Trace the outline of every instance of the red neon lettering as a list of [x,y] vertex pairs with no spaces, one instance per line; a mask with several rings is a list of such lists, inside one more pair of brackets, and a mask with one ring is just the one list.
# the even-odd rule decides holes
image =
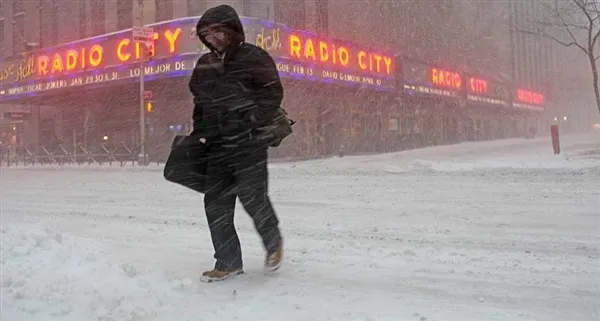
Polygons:
[[[89,50],[82,48],[78,51],[71,49],[64,51],[60,51],[50,55],[41,55],[37,57],[38,75],[43,76],[49,74],[59,74],[68,71],[75,71],[79,64],[79,69],[85,69],[88,63],[93,67],[97,67],[101,65],[104,57],[104,50],[102,46],[97,44],[90,47]],[[50,65],[50,70],[47,69]],[[66,69],[65,66],[65,61],[66,63]]]
[[368,67],[364,61],[365,58],[367,54],[363,51],[360,51],[358,54],[358,59],[359,67],[364,70],[368,68]]
[[338,50],[338,57],[341,65],[343,66],[347,66],[349,63],[350,58],[348,49],[347,49],[344,47],[340,47]]
[[95,45],[90,49],[89,60],[90,64],[95,67],[99,66],[103,59],[103,48],[99,45]]
[[469,80],[470,90],[471,92],[478,93],[484,93],[482,94],[488,93],[488,82],[482,79],[475,78],[471,77]]
[[38,56],[37,59],[37,68],[36,68],[38,76],[43,76],[48,74],[48,69],[47,71],[49,60],[48,56],[42,55],[44,56]]
[[304,52],[304,57],[307,59],[316,60],[315,50],[314,48],[313,41],[310,39],[308,39],[306,43],[306,44]]
[[[118,40],[115,47],[111,39],[110,45],[106,43],[90,44],[88,43],[84,44],[79,48],[58,50],[54,52],[36,57],[36,72],[38,76],[45,76],[51,74],[59,74],[67,72],[80,71],[89,68],[97,68],[102,66],[107,59],[111,62],[130,62],[133,56],[139,58],[141,52],[139,44],[137,42],[133,53],[132,39],[128,38]],[[168,29],[163,32],[154,34],[155,45],[160,45],[164,48],[164,52],[175,53],[178,47],[178,42],[182,33],[182,28],[177,28],[172,30]]]
[[301,43],[300,38],[294,35],[290,35],[289,38],[289,54],[293,57],[300,58]]
[[[169,47],[169,51],[170,53],[174,53],[176,49],[176,42],[178,39],[182,31],[181,28],[177,28],[174,33],[170,31],[172,30],[168,30],[164,32],[164,35],[168,43]],[[155,34],[155,40],[158,40],[158,34]]]
[[75,69],[77,65],[78,55],[77,51],[73,50],[68,50],[66,53],[66,70],[69,71],[75,70]]
[[130,54],[126,51],[127,47],[131,42],[131,40],[129,39],[122,39],[117,46],[117,55],[118,59],[122,62],[126,62],[131,58],[131,54]]
[[319,43],[319,53],[320,61],[323,62],[327,61],[329,58],[329,53],[328,49],[327,44],[321,41]]
[[517,99],[522,102],[532,104],[539,105],[543,105],[544,103],[544,95],[540,93],[532,92],[527,90],[519,89],[517,92]]
[[462,79],[459,73],[453,72],[448,71],[435,68],[431,68],[431,79],[433,84],[442,87],[446,87],[458,89],[462,89]]
[[55,54],[53,58],[51,73],[59,73],[63,71],[63,64],[61,56],[59,54]]
[[304,38],[298,35],[290,34],[288,37],[288,46],[287,50],[290,57],[301,60],[307,60],[324,63],[325,64],[338,65],[346,67],[354,67],[357,69],[377,73],[391,75],[393,71],[392,65],[393,61],[391,57],[362,50],[353,51],[350,47],[340,46],[334,43],[322,40],[317,40],[309,37]]
[[81,50],[81,56],[80,54],[81,60],[80,58],[81,64],[80,68],[83,69],[86,67],[86,50],[87,49],[83,48]]

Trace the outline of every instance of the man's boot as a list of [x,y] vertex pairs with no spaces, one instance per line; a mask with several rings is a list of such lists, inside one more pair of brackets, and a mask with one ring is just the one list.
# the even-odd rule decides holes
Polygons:
[[244,273],[242,268],[238,268],[230,271],[226,271],[215,269],[208,271],[207,271],[203,273],[201,278],[199,279],[203,282],[208,283],[216,281],[222,281],[228,278],[233,276],[242,274]]
[[282,263],[283,255],[283,243],[282,238],[279,238],[278,245],[276,249],[275,250],[271,252],[267,252],[267,254],[265,262],[265,267],[267,271],[272,272],[277,271],[280,267]]

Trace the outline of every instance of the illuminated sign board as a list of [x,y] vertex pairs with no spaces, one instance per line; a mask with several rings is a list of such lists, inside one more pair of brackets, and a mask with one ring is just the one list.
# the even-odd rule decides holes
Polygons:
[[9,83],[18,82],[26,79],[35,74],[35,56],[27,56],[8,63],[0,63],[0,83],[4,82]]
[[535,92],[523,89],[517,89],[514,94],[513,99],[513,106],[517,108],[536,110],[540,111],[544,109],[545,100],[545,96],[539,92]]
[[[95,69],[100,67],[118,65],[139,60],[144,46],[139,43],[135,43],[129,38],[116,38],[99,43],[84,45],[67,49],[59,49],[55,51],[38,55],[36,59],[35,67],[37,76],[56,75],[62,75],[73,72],[84,71],[91,69]],[[154,33],[156,55],[160,56],[170,56],[175,54],[177,49],[181,49],[178,40],[182,33],[182,28],[168,28]]]
[[[11,61],[0,61],[0,100],[16,98],[21,95],[71,87],[98,84],[138,77],[140,72],[138,59],[146,48],[142,45],[134,43],[131,38],[132,34],[131,29],[52,47],[30,53],[28,57]],[[190,29],[195,26],[197,19],[182,19],[154,25],[155,53],[155,61],[145,64],[145,71],[149,80],[169,76],[186,76],[190,74],[200,53],[204,49],[198,40],[191,39],[189,35]]]
[[[133,42],[131,29],[61,45],[30,53],[27,57],[0,62],[0,99],[18,98],[14,95],[28,94],[54,89],[103,83],[136,77],[136,69],[139,76],[138,58],[143,54],[144,46]],[[314,34],[289,28],[285,26],[250,18],[242,18],[246,33],[246,40],[267,50],[273,56],[282,77],[296,78],[344,85],[369,87],[378,90],[393,90],[394,72],[395,62],[392,55],[368,49],[346,42],[316,37]],[[179,19],[164,23],[153,24],[155,44],[155,61],[146,70],[152,77],[188,76],[193,68],[189,61],[195,62],[201,53],[207,50],[196,37],[190,34],[195,28],[199,16]]]
[[254,44],[268,51],[275,58],[279,71],[283,77],[288,76],[340,84],[367,87],[383,90],[390,90],[394,88],[395,76],[395,59],[393,55],[384,51],[361,47],[355,44],[343,41],[321,37],[309,32],[288,28],[287,26],[262,21],[253,28],[249,28],[249,33],[255,35]]
[[432,67],[428,70],[431,74],[430,78],[433,85],[440,88],[447,88],[458,91],[462,90],[463,86],[463,82],[461,74],[457,72],[451,71],[446,70],[434,67]]
[[410,95],[416,93],[427,94],[457,98],[460,98],[464,88],[463,76],[457,72],[436,67],[429,66],[429,65],[412,61],[403,61],[404,90]]
[[[32,94],[53,90],[70,88],[88,85],[101,85],[118,81],[138,79],[141,71],[138,64],[134,64],[126,67],[118,66],[107,67],[102,69],[76,73],[71,75],[64,75],[22,84],[4,89],[5,95],[11,96],[15,95]],[[166,77],[181,76],[189,75],[195,66],[196,58],[192,57],[181,56],[174,58],[165,58],[156,60],[144,66],[145,78],[149,81]]]
[[482,103],[492,105],[504,106],[506,107],[510,106],[510,94],[507,86],[499,83],[483,79],[482,77],[466,76],[466,98],[468,102],[477,103]]

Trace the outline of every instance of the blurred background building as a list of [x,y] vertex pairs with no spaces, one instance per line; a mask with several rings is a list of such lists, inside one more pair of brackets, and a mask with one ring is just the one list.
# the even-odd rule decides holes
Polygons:
[[[318,34],[374,47],[382,47],[396,53],[399,58],[414,59],[504,82],[514,81],[531,90],[545,93],[547,98],[546,111],[539,128],[546,128],[554,122],[562,122],[563,128],[570,130],[588,130],[593,123],[599,122],[591,88],[591,77],[585,57],[572,48],[564,48],[547,39],[515,32],[511,25],[526,23],[530,18],[540,19],[540,0],[479,1],[469,0],[425,1],[417,0],[396,1],[378,0],[308,0],[288,1],[266,0],[236,0],[230,1],[196,0],[2,0],[0,6],[0,57],[5,60],[31,50],[43,48],[126,29],[136,25],[200,15],[208,8],[221,4],[230,4],[242,15],[283,23],[291,27],[312,31]],[[28,106],[3,104],[0,120],[10,111],[28,110]]]

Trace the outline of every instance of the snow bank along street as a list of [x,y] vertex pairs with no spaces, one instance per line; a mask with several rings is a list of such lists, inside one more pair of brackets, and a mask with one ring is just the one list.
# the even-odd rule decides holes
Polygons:
[[57,320],[261,320],[390,320],[472,321],[491,320],[577,320],[600,320],[600,159],[589,151],[600,150],[599,135],[564,136],[562,156],[554,156],[548,138],[461,144],[383,155],[349,157],[272,165],[271,194],[281,220],[286,243],[285,264],[276,276],[262,275],[263,252],[250,220],[241,210],[236,220],[243,246],[246,275],[220,283],[203,284],[197,281],[202,271],[213,265],[212,250],[200,196],[163,180],[160,166],[141,169],[110,167],[22,167],[1,169],[1,270],[2,321]]

